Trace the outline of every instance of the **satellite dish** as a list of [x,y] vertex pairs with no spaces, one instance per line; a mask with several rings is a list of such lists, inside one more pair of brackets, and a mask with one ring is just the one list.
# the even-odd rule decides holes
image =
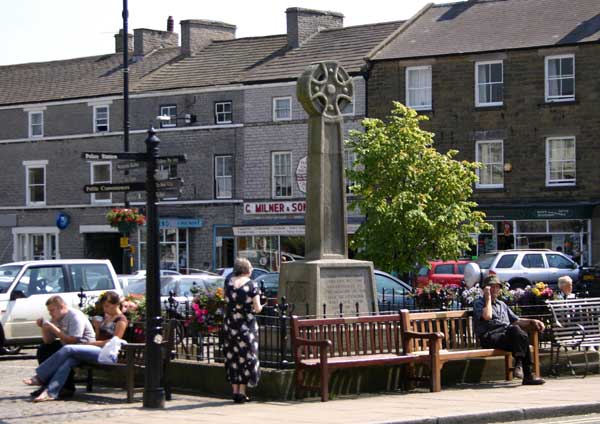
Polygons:
[[470,289],[480,282],[481,278],[481,270],[479,266],[476,262],[470,262],[465,266],[464,273],[464,282],[466,287]]

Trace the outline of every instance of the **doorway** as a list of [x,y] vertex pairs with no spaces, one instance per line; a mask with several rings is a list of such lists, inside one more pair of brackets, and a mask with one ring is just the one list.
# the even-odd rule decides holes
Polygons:
[[84,257],[87,259],[106,259],[110,260],[117,274],[123,274],[123,250],[120,246],[119,240],[120,238],[120,233],[86,233],[85,238]]

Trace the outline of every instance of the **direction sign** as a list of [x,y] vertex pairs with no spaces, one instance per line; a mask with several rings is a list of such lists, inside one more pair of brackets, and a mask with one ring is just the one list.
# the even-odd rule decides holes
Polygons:
[[146,161],[148,157],[146,153],[128,152],[82,152],[82,159],[93,160],[125,160]]
[[133,182],[131,183],[105,183],[84,185],[83,190],[86,193],[94,193],[117,192],[140,191],[146,190],[146,182]]
[[116,169],[119,170],[129,170],[139,168],[144,164],[142,162],[132,161],[131,162],[127,162],[116,164]]
[[156,189],[162,191],[168,190],[171,189],[178,189],[182,187],[183,181],[181,178],[171,178],[171,179],[159,181],[156,182]]
[[161,156],[160,155],[157,159],[157,165],[169,165],[179,163],[185,163],[187,160],[187,156],[188,155],[184,154],[183,155]]

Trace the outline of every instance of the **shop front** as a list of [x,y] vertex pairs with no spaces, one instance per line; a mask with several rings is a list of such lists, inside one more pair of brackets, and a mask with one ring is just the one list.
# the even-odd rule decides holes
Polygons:
[[522,207],[508,208],[480,207],[486,214],[486,221],[493,226],[493,230],[476,235],[477,239],[476,251],[472,252],[476,256],[492,251],[511,249],[548,249],[561,251],[582,265],[589,265],[592,260],[592,245],[591,241],[593,205],[579,205],[581,206]]

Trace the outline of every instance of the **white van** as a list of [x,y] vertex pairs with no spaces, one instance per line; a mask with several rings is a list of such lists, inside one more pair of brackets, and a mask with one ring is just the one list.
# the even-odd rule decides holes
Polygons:
[[[0,351],[11,350],[5,347],[41,343],[41,330],[36,324],[36,320],[41,317],[50,319],[45,304],[48,298],[54,295],[60,295],[71,308],[79,308],[80,302],[87,304],[86,299],[97,298],[103,291],[112,290],[122,295],[122,289],[110,260],[84,260],[50,260],[17,262],[0,265]],[[85,297],[81,297],[82,289]]]

